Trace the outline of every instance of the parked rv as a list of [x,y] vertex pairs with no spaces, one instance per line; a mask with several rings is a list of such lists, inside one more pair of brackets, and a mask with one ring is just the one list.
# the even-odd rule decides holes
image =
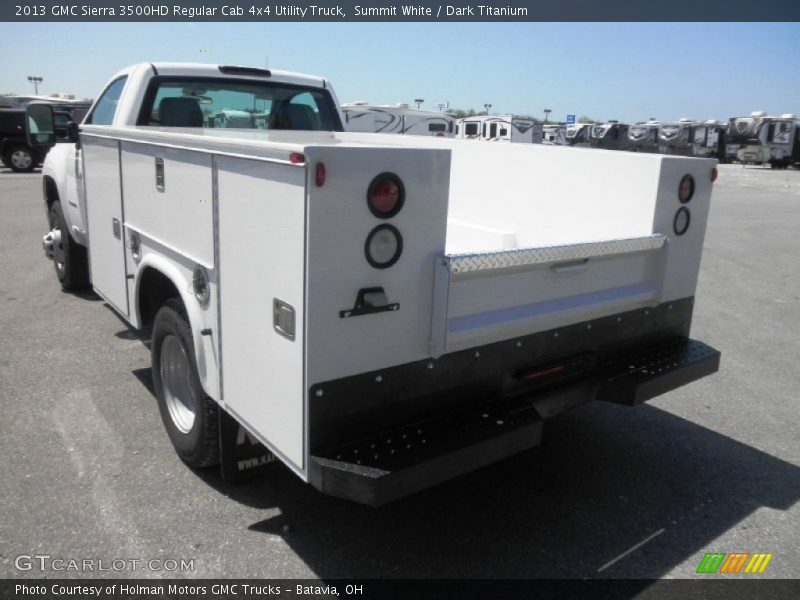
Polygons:
[[567,126],[565,134],[567,145],[574,146],[588,146],[589,144],[590,130],[594,123],[579,123]]
[[737,146],[737,159],[744,164],[768,164],[774,168],[785,168],[793,164],[800,164],[800,124],[794,114],[785,114],[779,117],[769,116],[765,112],[755,111],[748,117],[730,118],[727,133],[727,139],[729,143]]
[[342,104],[341,109],[344,116],[346,129],[351,132],[386,133],[419,135],[441,137],[453,137],[456,118],[446,113],[430,111],[411,108],[408,104],[386,105],[370,105],[364,102]]
[[628,125],[615,120],[611,120],[607,122],[592,125],[589,129],[589,146],[595,148],[619,150],[625,150],[629,148],[628,131]]
[[566,136],[567,126],[562,124],[549,124],[543,126],[542,143],[552,145],[567,145]]
[[714,158],[721,162],[729,162],[727,155],[726,134],[727,126],[715,120],[709,120],[701,124],[694,125],[692,148],[692,155],[697,157]]
[[[710,160],[610,152],[594,153],[529,144],[485,144],[343,131],[332,86],[325,78],[262,69],[209,65],[146,63],[123,69],[112,78],[69,143],[57,143],[44,162],[42,190],[50,227],[42,242],[64,290],[90,286],[133,328],[149,331],[154,391],[168,436],[181,459],[193,468],[220,464],[226,479],[278,459],[299,477],[325,493],[373,505],[385,503],[538,445],[544,420],[595,399],[633,406],[718,370],[720,352],[688,337],[716,163]],[[259,98],[270,98],[269,130],[205,129],[201,105],[211,111],[235,97],[242,108]],[[31,144],[49,146],[55,142],[52,113],[47,106],[28,107]],[[245,432],[260,442],[260,454],[243,459]]]
[[652,119],[646,122],[642,122],[631,125],[628,130],[629,151],[653,153],[658,152],[658,134],[660,123]]
[[461,119],[456,124],[455,138],[496,142],[525,143],[538,144],[542,142],[543,129],[541,123],[529,117],[510,115],[478,115]]
[[678,122],[664,123],[659,127],[659,152],[663,154],[683,156],[691,156],[693,152],[694,137],[695,127],[700,124],[696,120],[689,118],[681,118]]

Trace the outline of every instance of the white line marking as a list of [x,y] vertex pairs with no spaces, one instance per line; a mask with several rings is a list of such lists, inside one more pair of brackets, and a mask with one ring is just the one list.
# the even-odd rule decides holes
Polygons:
[[636,550],[643,546],[656,537],[664,532],[664,527],[644,539],[629,549],[610,561],[599,568],[597,572],[602,572]]

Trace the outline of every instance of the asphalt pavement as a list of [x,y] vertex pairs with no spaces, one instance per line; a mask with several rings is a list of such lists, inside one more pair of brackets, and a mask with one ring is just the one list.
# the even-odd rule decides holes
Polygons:
[[[63,294],[40,246],[46,226],[39,173],[20,175],[0,168],[0,572],[0,577],[112,576],[133,577],[337,577],[692,578],[705,552],[767,552],[775,555],[761,578],[800,577],[800,179],[800,170],[777,171],[726,165],[721,168],[712,204],[691,335],[723,351],[721,372],[634,409],[595,402],[546,422],[542,446],[377,510],[322,495],[285,469],[241,486],[226,485],[216,471],[192,471],[177,458],[163,429],[151,387],[148,347],[98,296]],[[128,561],[122,571],[60,572],[17,558],[39,554],[62,559]]]

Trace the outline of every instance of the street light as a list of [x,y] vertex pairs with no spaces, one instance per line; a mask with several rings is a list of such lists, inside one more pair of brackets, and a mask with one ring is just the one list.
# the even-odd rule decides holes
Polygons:
[[487,115],[489,115],[492,107],[492,105],[491,103],[487,103],[483,105]]
[[422,102],[423,104],[424,100],[425,99],[415,99],[414,101],[417,105],[417,109],[419,109]]
[[545,108],[544,111],[545,115],[544,124],[546,125],[548,121],[548,117],[552,110],[548,108]]
[[42,82],[43,78],[39,76],[28,76],[27,78],[29,82],[33,83],[35,88],[35,95],[38,95],[38,84]]

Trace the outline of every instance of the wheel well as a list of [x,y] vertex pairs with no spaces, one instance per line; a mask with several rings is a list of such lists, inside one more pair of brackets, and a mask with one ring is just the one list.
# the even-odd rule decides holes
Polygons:
[[43,179],[43,189],[44,197],[48,211],[55,201],[59,200],[59,196],[57,186],[55,182],[51,177],[45,176]]
[[170,279],[165,275],[153,267],[147,267],[141,277],[138,295],[138,303],[141,327],[145,327],[151,325],[159,309],[165,302],[171,298],[175,298],[182,301],[178,290]]

